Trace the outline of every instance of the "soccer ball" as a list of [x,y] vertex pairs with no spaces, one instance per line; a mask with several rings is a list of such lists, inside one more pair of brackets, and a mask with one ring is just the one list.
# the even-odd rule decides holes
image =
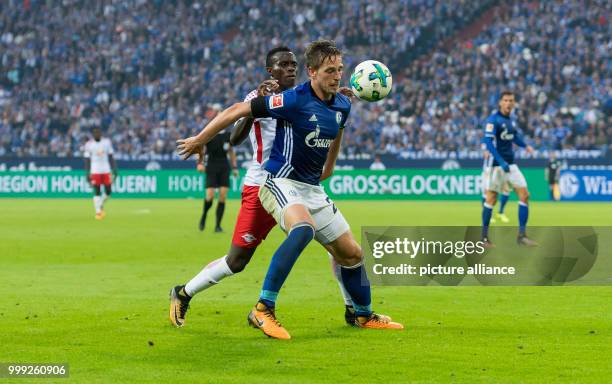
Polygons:
[[363,100],[371,102],[379,101],[384,98],[390,93],[392,85],[392,77],[390,71],[383,63],[373,60],[366,60],[357,65],[350,79],[350,86],[352,91],[355,96]]

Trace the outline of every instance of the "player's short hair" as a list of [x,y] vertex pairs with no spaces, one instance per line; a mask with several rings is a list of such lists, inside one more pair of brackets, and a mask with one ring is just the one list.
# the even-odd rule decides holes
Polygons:
[[269,51],[268,52],[266,56],[266,67],[273,67],[272,58],[276,53],[283,52],[287,52],[292,53],[291,49],[286,46],[278,46],[274,48],[273,48]]
[[334,56],[338,56],[342,55],[341,50],[337,48],[334,41],[330,40],[321,39],[310,43],[306,49],[305,54],[305,58],[307,67],[314,69],[318,69],[322,65],[326,59]]
[[501,101],[504,96],[514,96],[516,97],[514,92],[510,90],[506,90],[502,91],[499,97],[498,101]]

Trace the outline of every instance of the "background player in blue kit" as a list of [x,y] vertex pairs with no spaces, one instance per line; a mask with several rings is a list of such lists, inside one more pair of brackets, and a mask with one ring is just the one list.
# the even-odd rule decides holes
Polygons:
[[366,328],[391,329],[402,329],[402,325],[394,322],[387,316],[375,314],[371,308],[370,286],[363,264],[363,254],[361,248],[352,235],[347,222],[319,184],[319,180],[330,174],[333,170],[342,138],[342,131],[350,110],[350,102],[347,97],[338,93],[343,67],[341,53],[332,41],[320,40],[310,44],[306,51],[306,63],[310,81],[277,95],[259,97],[248,103],[237,103],[222,112],[201,131],[197,136],[178,141],[179,153],[187,157],[200,152],[202,146],[223,128],[244,116],[263,117],[269,116],[279,120],[277,131],[270,158],[264,167],[270,174],[260,191],[259,196],[263,206],[273,216],[288,235],[273,256],[258,303],[248,316],[250,324],[260,329],[268,336],[289,340],[290,335],[276,319],[274,312],[276,297],[297,258],[314,237],[331,253],[340,267],[340,274],[346,290],[352,298],[359,326]]
[[[490,179],[493,168],[492,163],[494,159],[486,149],[486,146],[483,141],[482,145],[483,153],[483,163],[481,175],[482,183],[482,196],[481,200],[482,204],[486,203],[486,197]],[[492,224],[496,223],[496,219],[498,219],[503,223],[507,223],[511,220],[505,215],[505,207],[507,204],[511,190],[511,186],[506,182],[503,186],[502,194],[500,200],[500,206],[496,218],[491,217],[490,222]]]
[[486,197],[486,201],[483,205],[482,216],[482,239],[488,246],[492,246],[488,236],[488,230],[493,208],[497,200],[497,194],[502,192],[504,183],[509,183],[515,190],[519,199],[518,217],[519,221],[519,230],[517,241],[520,245],[534,246],[538,244],[526,236],[526,228],[529,212],[528,204],[529,194],[525,178],[514,161],[514,153],[513,144],[526,149],[528,153],[533,153],[533,148],[525,143],[509,117],[515,105],[515,97],[512,91],[503,91],[499,100],[499,109],[487,119],[483,141],[487,150],[494,158]]

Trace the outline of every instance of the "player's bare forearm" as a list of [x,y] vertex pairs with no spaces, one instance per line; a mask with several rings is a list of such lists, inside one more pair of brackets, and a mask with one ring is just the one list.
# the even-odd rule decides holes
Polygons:
[[334,140],[331,145],[323,168],[322,174],[319,181],[322,181],[330,177],[333,173],[336,163],[337,158],[340,150],[343,134],[344,129],[340,129],[338,136]]
[[197,153],[201,152],[203,146],[209,142],[214,136],[228,126],[233,124],[239,119],[243,117],[251,117],[251,106],[250,102],[241,102],[234,104],[220,113],[203,128],[199,134],[185,139],[177,140],[177,150],[180,156],[185,160]]
[[243,117],[251,117],[251,109],[250,102],[239,102],[241,103],[236,103],[218,114],[195,138],[197,143],[202,145],[207,143],[216,135],[225,128]]
[[254,119],[250,117],[246,117],[241,119],[234,125],[234,129],[230,136],[230,144],[233,146],[239,145],[241,143],[246,139],[254,122]]

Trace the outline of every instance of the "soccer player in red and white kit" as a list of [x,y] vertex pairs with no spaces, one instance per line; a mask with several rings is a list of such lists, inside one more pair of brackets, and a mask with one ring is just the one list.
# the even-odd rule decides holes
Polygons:
[[[262,206],[258,196],[260,187],[265,181],[266,172],[262,167],[270,154],[276,133],[277,120],[270,118],[255,119],[246,117],[236,123],[230,139],[230,144],[237,145],[248,135],[253,149],[253,160],[245,176],[242,194],[242,202],[235,227],[231,246],[228,254],[210,263],[197,275],[184,285],[178,285],[170,291],[170,322],[177,327],[183,326],[191,298],[196,294],[218,283],[224,278],[242,271],[249,262],[257,247],[261,243],[276,224],[275,220]],[[294,88],[297,74],[297,59],[288,47],[276,47],[268,52],[266,59],[266,69],[273,80],[266,80],[246,96],[245,102],[257,97]],[[352,301],[341,281],[333,258],[330,257],[332,267],[338,281],[345,305],[345,321],[354,327],[356,319]]]
[[[94,195],[93,199],[95,211],[95,219],[102,220],[105,215],[103,208],[106,200],[111,194],[112,190],[111,187],[113,179],[111,176],[111,170],[114,177],[118,174],[116,163],[113,157],[113,149],[110,140],[102,137],[100,128],[96,127],[92,130],[93,138],[88,141],[84,147],[85,166],[86,176],[94,191]],[[104,186],[104,194],[102,194],[101,187]]]

